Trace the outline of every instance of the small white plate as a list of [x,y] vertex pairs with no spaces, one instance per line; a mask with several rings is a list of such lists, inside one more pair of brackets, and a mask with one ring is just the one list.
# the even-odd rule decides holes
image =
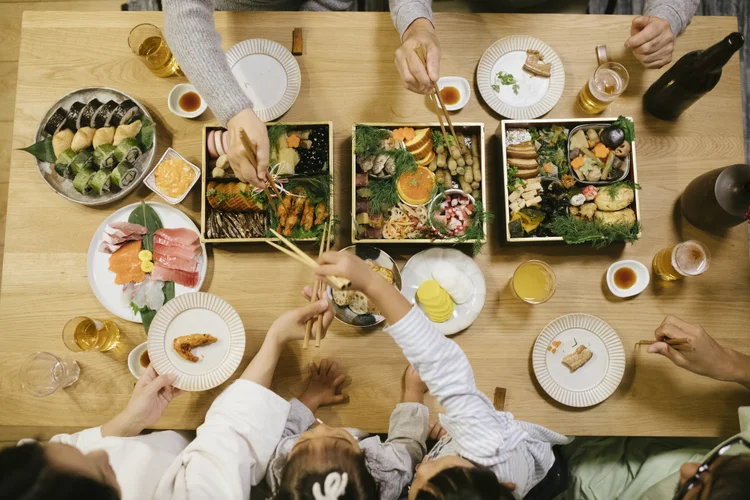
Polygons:
[[232,72],[242,89],[253,103],[253,109],[260,119],[267,122],[278,118],[288,111],[297,99],[301,86],[301,74],[299,66],[291,52],[283,46],[276,42],[264,39],[250,39],[239,43],[231,47],[226,53],[228,62]]
[[432,280],[432,270],[446,262],[450,263],[471,280],[474,288],[472,296],[468,301],[462,304],[454,304],[454,310],[451,318],[442,323],[433,323],[439,331],[445,335],[453,335],[469,327],[478,317],[484,305],[486,297],[486,285],[484,277],[479,267],[472,258],[456,249],[444,248],[431,248],[414,255],[406,264],[401,272],[402,282],[402,293],[412,304],[416,304],[416,292],[420,285],[427,280]]
[[140,378],[146,370],[140,363],[140,359],[144,351],[146,351],[148,347],[147,342],[144,342],[133,349],[130,353],[128,357],[128,366],[131,373],[136,379]]
[[[181,117],[190,119],[199,117],[207,108],[207,104],[204,98],[200,95],[192,84],[178,84],[173,87],[168,96],[168,109],[174,114]],[[179,100],[185,93],[193,91],[200,96],[201,104],[197,110],[190,112],[181,109],[179,105]]]
[[[446,110],[451,111],[456,111],[462,109],[469,102],[471,95],[471,88],[468,80],[462,77],[452,76],[448,76],[446,77],[441,77],[437,83],[440,90],[447,86],[455,87],[459,91],[460,97],[458,102],[454,104],[445,106]],[[438,100],[437,105],[441,108],[440,103]]]
[[[553,321],[542,330],[533,347],[532,360],[535,375],[538,381],[547,394],[560,403],[574,407],[587,407],[595,405],[607,399],[618,387],[624,374],[625,366],[625,353],[621,340],[613,328],[599,318],[587,314],[575,313],[562,316]],[[573,352],[580,345],[584,345],[593,353],[593,357],[582,367],[572,373],[562,362],[563,357]],[[561,342],[555,353],[547,349],[555,341]]]
[[[169,146],[159,161],[154,169],[152,169],[144,181],[147,187],[153,191],[169,203],[173,205],[179,204],[183,201],[190,191],[198,181],[201,175],[201,169],[186,159],[176,151]],[[178,198],[172,198],[161,192],[156,185],[155,176],[156,168],[164,161],[172,158],[178,158],[184,161],[192,168],[196,175],[194,180],[182,196]]]
[[[202,292],[197,292],[179,296],[166,303],[156,314],[149,330],[148,341],[149,357],[155,369],[160,375],[173,373],[177,375],[173,386],[188,391],[201,391],[210,389],[219,385],[228,379],[237,369],[242,359],[245,348],[245,330],[241,318],[232,306],[224,300],[214,295]],[[192,353],[201,359],[194,363],[184,359],[175,351],[173,344],[174,338],[195,333],[208,333],[217,338],[218,342],[195,349]]]
[[[640,262],[633,260],[623,260],[614,263],[610,266],[607,272],[606,278],[609,289],[615,296],[623,298],[631,297],[639,294],[644,291],[650,282],[650,274],[648,268]],[[624,267],[631,268],[636,274],[636,281],[633,286],[627,289],[622,289],[616,286],[614,279],[615,272]]]
[[[125,320],[137,323],[143,323],[140,314],[136,315],[128,304],[124,304],[122,300],[122,286],[114,283],[115,274],[109,270],[109,259],[111,255],[98,251],[106,227],[110,222],[127,221],[132,212],[141,203],[135,203],[120,209],[113,213],[103,221],[94,234],[89,247],[87,258],[87,271],[89,283],[96,297],[105,308],[113,314]],[[161,203],[153,202],[147,202],[158,214],[165,228],[186,228],[201,234],[190,218],[178,209]],[[201,243],[202,253],[199,269],[199,282],[195,288],[189,288],[179,284],[175,284],[175,297],[201,289],[207,273],[207,254],[205,244]]]

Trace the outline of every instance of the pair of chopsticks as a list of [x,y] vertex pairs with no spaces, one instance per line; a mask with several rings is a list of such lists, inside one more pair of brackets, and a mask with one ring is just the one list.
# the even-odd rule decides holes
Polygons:
[[685,338],[674,338],[676,339],[654,340],[642,340],[637,342],[636,345],[651,345],[658,342],[663,342],[670,346],[676,350],[681,351],[690,351],[693,349],[690,345],[689,339]]
[[[457,136],[448,112],[441,97],[439,88],[436,82],[433,82],[434,94],[430,96],[432,100],[435,99],[440,103],[439,107],[436,102],[436,107],[438,110],[437,114],[442,132],[445,141],[446,149],[450,150],[448,136],[446,129],[443,122],[443,117],[445,117],[450,129],[452,135],[454,139],[454,145],[459,148],[459,152],[462,149],[459,144]],[[420,59],[425,65],[425,70],[427,70],[426,53],[424,47],[420,44],[414,49]]]
[[[316,320],[312,318],[307,321],[303,343],[303,350],[308,348],[314,320],[315,322],[315,347],[320,347],[322,332],[323,315],[319,315]],[[329,252],[330,246],[331,227],[327,223],[324,227],[318,257],[320,258],[324,250]],[[310,303],[314,302],[320,299],[323,293],[323,284],[319,279],[315,279],[312,285]]]
[[[242,144],[249,161],[256,170],[257,175],[257,150],[254,144],[250,140],[244,129],[240,128],[239,134]],[[263,186],[263,189],[268,199],[269,204],[276,215],[278,216],[277,208],[273,201],[272,196],[267,186]],[[267,181],[268,186],[269,184],[280,202],[281,200],[281,194],[274,182]]]
[[[301,263],[313,269],[319,268],[319,264],[308,255],[301,250],[286,238],[272,228],[268,230],[289,248],[288,249],[271,241],[266,241],[269,245],[286,254]],[[327,280],[338,290],[345,290],[351,286],[351,282],[347,279],[334,276],[326,276]]]

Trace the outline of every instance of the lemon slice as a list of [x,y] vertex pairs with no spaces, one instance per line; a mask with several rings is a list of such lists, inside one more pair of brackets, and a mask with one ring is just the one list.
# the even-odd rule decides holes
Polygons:
[[149,262],[153,260],[153,255],[151,251],[147,250],[141,250],[138,255],[139,260],[142,262]]

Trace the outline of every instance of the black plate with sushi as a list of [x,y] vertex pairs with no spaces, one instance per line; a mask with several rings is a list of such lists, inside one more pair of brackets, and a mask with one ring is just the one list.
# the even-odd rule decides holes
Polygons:
[[154,121],[146,108],[133,98],[118,90],[102,87],[81,89],[67,94],[51,107],[41,121],[35,137],[36,142],[23,150],[34,156],[41,176],[53,190],[68,200],[85,205],[104,205],[123,198],[139,185],[148,173],[156,151],[156,137]]

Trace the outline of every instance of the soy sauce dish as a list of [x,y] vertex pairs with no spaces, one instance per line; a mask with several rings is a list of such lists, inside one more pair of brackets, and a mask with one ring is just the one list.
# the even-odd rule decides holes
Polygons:
[[[469,101],[471,94],[471,88],[469,82],[464,78],[455,76],[441,77],[437,82],[446,110],[451,111],[457,111],[463,108]],[[439,101],[436,105],[440,106]]]
[[168,97],[168,106],[171,112],[176,115],[185,118],[196,118],[202,114],[207,108],[207,103],[197,91],[193,85],[189,84],[177,84],[171,91]]
[[644,291],[650,281],[650,275],[649,270],[646,266],[635,260],[624,260],[613,263],[609,268],[606,277],[608,288],[615,296],[623,298],[632,297],[637,295]]
[[[132,375],[137,379],[145,372],[148,365],[148,357],[143,354],[147,352],[148,346],[146,341],[133,349],[128,356],[128,366]],[[147,362],[146,366],[144,366],[144,362]]]

